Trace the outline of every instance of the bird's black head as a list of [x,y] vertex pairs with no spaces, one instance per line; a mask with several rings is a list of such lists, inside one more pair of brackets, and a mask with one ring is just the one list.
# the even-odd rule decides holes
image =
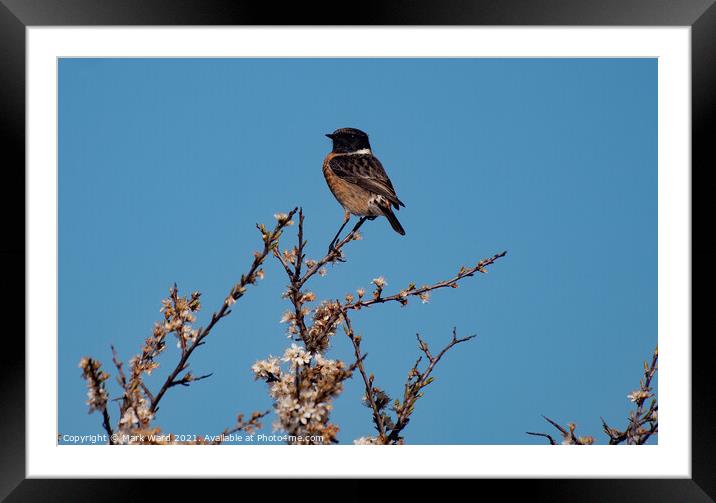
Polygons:
[[370,146],[368,136],[366,133],[358,129],[352,128],[340,128],[329,134],[325,135],[333,140],[333,152],[340,153],[352,153],[364,150],[370,153]]

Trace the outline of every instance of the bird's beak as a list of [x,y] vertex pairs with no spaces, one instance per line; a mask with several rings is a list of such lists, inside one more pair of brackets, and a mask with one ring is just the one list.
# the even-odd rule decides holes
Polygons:
[[328,133],[330,134],[325,134],[325,136],[331,139],[333,139],[333,136],[335,135]]

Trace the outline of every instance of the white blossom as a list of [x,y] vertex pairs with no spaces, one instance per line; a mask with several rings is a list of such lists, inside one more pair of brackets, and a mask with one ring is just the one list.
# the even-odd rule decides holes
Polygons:
[[388,284],[386,280],[385,280],[383,276],[379,276],[379,277],[373,279],[372,282],[377,287],[381,289]]
[[291,362],[297,365],[301,366],[309,363],[311,358],[311,354],[302,347],[298,346],[294,343],[293,343],[290,348],[287,348],[283,356],[282,360],[285,362]]
[[279,359],[270,355],[269,358],[265,360],[260,360],[255,362],[255,363],[251,368],[255,375],[255,379],[264,378],[264,379],[269,378],[270,375],[277,377],[280,375]]

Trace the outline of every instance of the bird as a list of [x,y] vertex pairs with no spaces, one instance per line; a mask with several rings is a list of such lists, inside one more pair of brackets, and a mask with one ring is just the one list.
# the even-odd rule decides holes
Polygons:
[[405,236],[405,231],[393,211],[406,206],[398,197],[392,183],[378,158],[373,154],[367,134],[359,129],[346,127],[325,135],[332,140],[332,150],[326,156],[323,162],[323,174],[331,191],[344,210],[344,221],[328,249],[333,250],[341,232],[350,219],[351,214],[361,217],[360,224],[366,219],[373,220],[379,216],[385,216],[395,232]]

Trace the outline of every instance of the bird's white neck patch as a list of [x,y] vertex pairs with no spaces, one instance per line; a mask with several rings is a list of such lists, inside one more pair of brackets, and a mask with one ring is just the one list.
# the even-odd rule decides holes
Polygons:
[[371,150],[367,148],[365,149],[360,149],[353,152],[350,152],[349,155],[357,155],[372,154]]

